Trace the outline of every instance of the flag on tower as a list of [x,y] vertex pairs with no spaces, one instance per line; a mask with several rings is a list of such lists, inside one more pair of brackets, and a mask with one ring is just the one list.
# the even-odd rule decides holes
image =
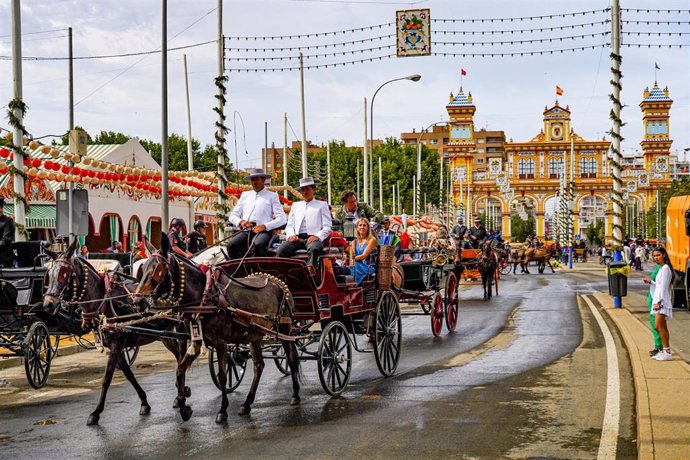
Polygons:
[[466,69],[461,69],[461,74],[462,76],[466,76],[467,74],[465,70]]
[[556,86],[556,94],[559,96],[563,95],[563,89],[558,86]]
[[655,63],[655,68],[656,70],[660,70],[660,68],[656,62]]

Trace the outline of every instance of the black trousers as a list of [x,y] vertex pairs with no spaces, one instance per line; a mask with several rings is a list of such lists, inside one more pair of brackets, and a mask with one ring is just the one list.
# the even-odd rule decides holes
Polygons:
[[315,268],[318,268],[318,259],[320,255],[322,255],[324,247],[322,242],[319,239],[310,243],[306,243],[309,235],[304,234],[300,234],[297,241],[293,242],[287,241],[281,244],[277,250],[277,256],[287,258],[293,256],[297,250],[306,249],[308,253],[307,263]]
[[243,257],[247,251],[249,244],[253,242],[252,249],[247,256],[263,257],[267,256],[268,245],[273,234],[269,231],[262,232],[257,234],[251,231],[251,229],[245,229],[231,238],[228,243],[227,247],[228,251],[228,255],[231,259],[235,259]]

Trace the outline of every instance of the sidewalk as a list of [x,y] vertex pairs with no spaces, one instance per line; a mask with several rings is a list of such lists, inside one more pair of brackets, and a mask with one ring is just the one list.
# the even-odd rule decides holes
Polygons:
[[690,316],[687,311],[680,311],[669,324],[675,323],[671,335],[671,343],[675,358],[669,362],[659,362],[650,358],[648,353],[652,343],[647,316],[646,298],[636,293],[624,299],[624,308],[613,308],[612,298],[606,293],[596,293],[591,296],[597,300],[616,325],[623,339],[631,361],[636,398],[638,459],[675,459],[690,458],[690,366],[687,362],[687,350],[677,351],[673,344],[674,337],[690,336]]

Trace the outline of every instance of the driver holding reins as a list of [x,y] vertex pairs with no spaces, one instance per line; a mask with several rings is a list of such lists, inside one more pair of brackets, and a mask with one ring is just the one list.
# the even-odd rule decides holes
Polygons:
[[228,245],[228,255],[230,259],[242,258],[247,253],[251,243],[253,247],[253,256],[262,257],[267,255],[268,245],[271,239],[273,230],[285,225],[287,221],[284,211],[277,194],[265,188],[266,179],[272,177],[259,168],[252,168],[249,175],[245,177],[245,181],[251,181],[252,189],[242,193],[237,203],[229,216],[229,222],[242,230],[230,239]]

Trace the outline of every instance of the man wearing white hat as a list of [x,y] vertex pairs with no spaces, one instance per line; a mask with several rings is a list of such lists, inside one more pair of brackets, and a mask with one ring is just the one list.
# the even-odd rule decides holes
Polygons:
[[272,235],[272,231],[286,224],[286,219],[284,211],[277,194],[268,190],[264,187],[267,178],[271,178],[269,174],[264,173],[262,169],[250,169],[250,173],[244,180],[252,183],[252,190],[243,192],[228,219],[230,223],[243,230],[230,239],[228,245],[228,254],[231,259],[243,257],[247,252],[249,245],[253,242],[253,255],[259,257],[267,256],[267,247]]
[[286,228],[287,241],[282,244],[277,250],[278,257],[291,257],[298,249],[306,249],[308,253],[307,263],[316,269],[318,265],[318,257],[322,254],[324,246],[323,242],[331,233],[332,219],[327,202],[314,199],[316,185],[312,177],[301,178],[299,184],[304,200],[293,203]]

